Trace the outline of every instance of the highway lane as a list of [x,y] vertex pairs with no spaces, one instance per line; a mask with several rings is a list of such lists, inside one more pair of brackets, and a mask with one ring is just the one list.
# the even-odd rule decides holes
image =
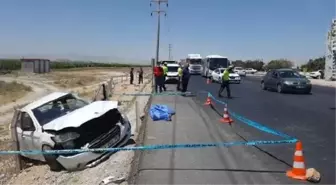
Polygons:
[[[140,160],[137,170],[136,184],[283,184],[298,183],[287,178],[283,172],[288,168],[284,165],[277,161],[272,161],[272,158],[252,147],[240,146],[237,146],[228,148],[224,147],[184,149],[174,149],[151,151],[143,151]],[[172,121],[155,121],[150,120],[146,123],[144,145],[161,144],[203,143],[213,143],[237,141],[243,141],[232,130],[229,125],[220,123],[218,121],[220,117],[208,106],[203,106],[203,99],[183,97],[179,96],[154,96],[152,104],[163,104],[167,105],[175,110],[177,114],[172,117]],[[265,165],[263,161],[270,161],[272,165]],[[174,86],[167,85],[168,89],[174,90]],[[130,182],[132,185],[136,182]]]
[[[313,167],[321,172],[323,180],[321,183],[335,183],[335,88],[313,86],[312,95],[290,94],[281,94],[274,92],[264,91],[259,87],[260,82],[258,78],[248,77],[243,80],[241,84],[232,84],[231,89],[234,99],[218,98],[228,102],[229,109],[250,119],[258,122],[286,133],[299,139],[303,142],[304,152],[307,167]],[[294,145],[283,145],[279,146],[264,146],[259,148],[274,156],[272,160],[266,159],[265,165],[277,167],[280,163],[290,165],[293,163]],[[242,123],[236,122],[233,127],[236,132],[247,140],[256,139],[274,139],[274,136],[263,133]],[[220,84],[206,84],[205,79],[199,76],[193,76],[190,81],[189,86],[189,91],[199,91],[203,90],[211,92],[215,97]],[[221,113],[224,107],[216,102],[215,107]],[[202,94],[197,98],[205,100],[206,95]],[[264,156],[260,156],[261,161]]]

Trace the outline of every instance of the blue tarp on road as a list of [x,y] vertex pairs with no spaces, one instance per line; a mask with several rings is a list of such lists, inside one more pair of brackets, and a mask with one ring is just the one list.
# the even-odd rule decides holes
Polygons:
[[149,111],[150,116],[154,122],[155,121],[162,120],[171,121],[171,116],[175,114],[175,110],[166,105],[165,105],[156,104],[152,105]]

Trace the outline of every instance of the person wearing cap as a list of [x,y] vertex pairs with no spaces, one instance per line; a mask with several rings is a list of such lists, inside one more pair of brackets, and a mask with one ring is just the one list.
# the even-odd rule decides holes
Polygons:
[[222,93],[225,88],[227,92],[227,96],[228,98],[232,98],[231,95],[230,87],[229,78],[229,74],[233,72],[234,65],[233,67],[232,65],[225,69],[225,70],[222,77],[222,81],[218,94],[219,97],[222,97]]
[[168,71],[167,63],[165,62],[163,66],[162,67],[164,76],[162,80],[162,86],[165,92],[166,90],[165,83]]
[[177,87],[177,91],[178,91],[182,90],[180,89],[181,83],[183,72],[183,70],[181,65],[180,63],[178,70],[178,78]]

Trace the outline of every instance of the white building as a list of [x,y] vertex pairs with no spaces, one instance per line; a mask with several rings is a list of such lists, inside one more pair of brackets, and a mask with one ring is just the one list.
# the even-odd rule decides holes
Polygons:
[[332,22],[330,30],[327,35],[326,49],[325,70],[325,79],[330,80],[335,80],[336,78],[336,19],[333,19]]

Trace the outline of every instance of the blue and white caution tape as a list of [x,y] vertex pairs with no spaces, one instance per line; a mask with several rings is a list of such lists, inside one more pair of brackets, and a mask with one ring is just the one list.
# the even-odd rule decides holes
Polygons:
[[[270,128],[265,126],[264,125],[251,120],[243,116],[231,111],[228,111],[231,116],[236,119],[244,123],[261,131],[271,134],[276,135],[282,137],[286,139],[294,139],[294,138],[288,135]],[[208,95],[215,101],[221,104],[226,105],[227,105],[227,103],[223,101],[221,101],[217,99],[211,94],[209,93]]]
[[221,147],[244,146],[268,145],[279,144],[288,144],[297,142],[297,140],[295,139],[292,139],[288,140],[283,140],[265,141],[261,140],[251,141],[244,142],[244,141],[233,142],[215,143],[207,143],[185,144],[175,144],[153,145],[143,146],[131,147],[109,148],[86,149],[82,149],[60,150],[49,150],[45,151],[35,150],[10,151],[0,151],[0,155],[10,155],[17,154],[34,155],[45,154],[49,155],[56,154],[71,154],[87,152],[105,152],[128,151],[134,151],[138,150],[142,151],[147,150],[153,150],[176,149],[200,148]]
[[[230,111],[228,113],[232,115],[232,117],[244,123],[261,131],[275,135],[285,138],[285,140],[269,140],[271,141],[263,140],[249,141],[245,142],[241,141],[235,142],[214,143],[210,143],[182,144],[174,144],[154,145],[131,147],[109,148],[85,149],[58,150],[40,151],[41,150],[17,151],[0,151],[0,155],[27,154],[25,155],[54,154],[69,154],[73,153],[94,152],[109,152],[124,151],[147,150],[152,150],[175,149],[200,148],[219,147],[223,147],[240,146],[244,145],[247,146],[266,145],[281,144],[285,144],[296,143],[298,140],[295,138],[283,133],[267,127],[261,124],[254,121],[248,119],[234,112]],[[166,92],[162,93],[124,93],[118,95],[131,96],[171,96],[187,94],[188,93],[172,92]],[[204,91],[200,91],[196,93],[207,93],[209,97],[220,104],[227,105],[227,103],[223,101],[216,99],[210,92]]]

